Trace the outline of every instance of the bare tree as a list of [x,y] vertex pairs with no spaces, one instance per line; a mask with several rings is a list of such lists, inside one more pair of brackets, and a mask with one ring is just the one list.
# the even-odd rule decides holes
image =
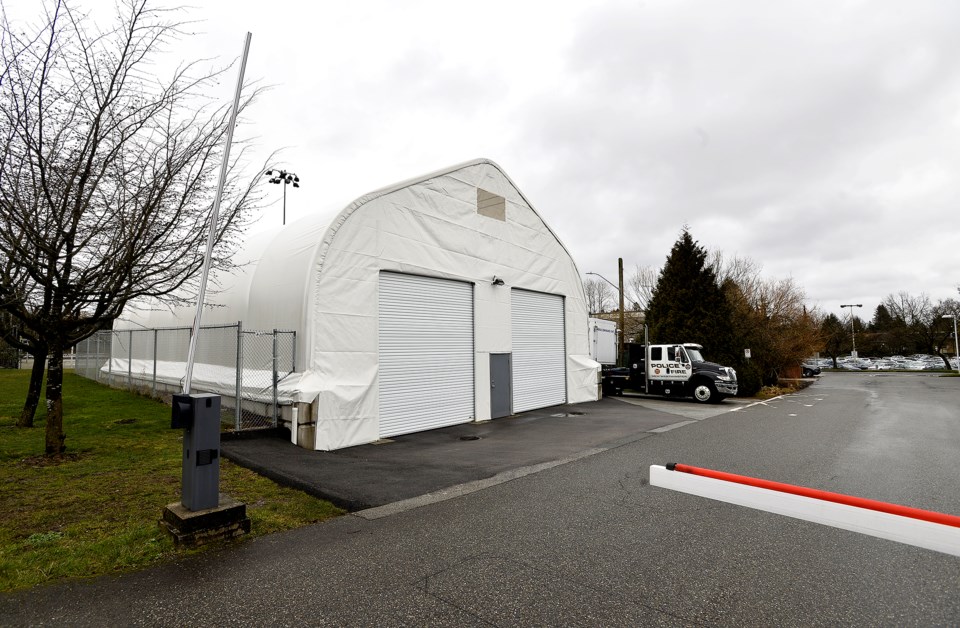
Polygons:
[[633,309],[640,310],[645,310],[650,301],[660,273],[660,269],[652,266],[643,266],[637,265],[631,275],[627,278],[625,287],[626,297],[633,305]]
[[890,294],[884,299],[883,304],[893,318],[901,320],[908,326],[919,325],[929,319],[933,305],[926,293],[915,296],[901,290],[897,295]]
[[774,384],[783,372],[797,368],[802,361],[824,347],[822,315],[814,309],[808,309],[805,304],[806,297],[802,288],[792,279],[771,279],[762,276],[762,265],[749,258],[735,255],[726,257],[720,250],[710,254],[709,264],[713,268],[719,282],[726,287],[726,292],[736,312],[735,317],[731,324],[742,342],[752,349],[752,359],[743,365],[745,379],[760,378],[760,384]]
[[944,315],[960,315],[960,302],[954,299],[939,300],[934,304],[925,293],[917,296],[902,291],[895,295],[887,295],[882,304],[892,319],[887,326],[889,334],[898,347],[909,347],[916,351],[938,355],[943,361],[947,369],[951,368],[948,355],[944,352],[944,348],[953,331],[952,321],[943,318]]
[[808,310],[805,304],[806,297],[803,291],[792,278],[776,280],[768,280],[757,283],[757,311],[760,316],[760,333],[767,338],[767,346],[773,355],[777,372],[784,366],[795,366],[814,353],[821,342],[820,325],[817,314]]
[[[28,33],[2,18],[0,90],[0,308],[18,321],[23,333],[48,350],[45,451],[52,455],[65,450],[62,410],[62,352],[112,322],[130,300],[148,296],[176,304],[195,290],[230,112],[228,105],[217,106],[202,96],[226,70],[202,71],[196,63],[178,67],[165,80],[151,75],[150,63],[182,33],[175,11],[151,8],[146,0],[121,0],[113,25],[101,29],[64,0],[45,3],[40,27]],[[231,177],[224,194],[213,260],[214,268],[229,268],[229,255],[256,202],[253,179],[241,186],[237,175],[242,149],[230,165]],[[255,91],[242,100],[244,110],[251,102]]]
[[611,287],[602,279],[590,277],[584,280],[583,284],[587,299],[587,305],[590,313],[602,313],[607,311],[612,308],[615,300]]
[[708,263],[714,269],[718,282],[722,285],[728,281],[732,281],[739,289],[743,297],[755,308],[759,306],[759,299],[764,281],[762,277],[762,265],[749,258],[735,255],[727,257],[722,251],[716,250],[710,253]]
[[17,427],[29,428],[33,427],[34,419],[40,398],[47,353],[47,348],[38,335],[29,330],[23,329],[21,324],[12,316],[8,312],[0,311],[0,340],[16,352],[23,352],[33,356],[33,361],[27,395],[20,416],[17,421]]
[[930,353],[934,353],[935,335],[932,331],[934,326],[940,327],[940,320],[934,321],[935,311],[934,305],[926,294],[921,294],[917,296],[901,291],[895,295],[891,293],[881,302],[891,317],[888,333],[891,342],[898,350]]

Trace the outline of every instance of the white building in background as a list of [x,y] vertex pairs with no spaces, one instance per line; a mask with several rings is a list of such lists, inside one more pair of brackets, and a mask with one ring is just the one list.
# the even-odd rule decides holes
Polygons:
[[[296,371],[280,382],[280,396],[297,409],[296,443],[311,449],[330,450],[371,442],[392,436],[467,422],[488,420],[540,407],[597,400],[599,365],[590,358],[586,302],[579,272],[565,247],[503,170],[493,162],[478,159],[366,194],[334,216],[310,216],[271,233],[252,236],[238,255],[245,264],[235,275],[218,278],[221,290],[207,300],[219,306],[205,308],[203,325],[241,322],[246,329],[291,329],[297,332]],[[131,311],[114,328],[152,328],[191,324],[193,310]],[[224,394],[234,394],[226,382]]]

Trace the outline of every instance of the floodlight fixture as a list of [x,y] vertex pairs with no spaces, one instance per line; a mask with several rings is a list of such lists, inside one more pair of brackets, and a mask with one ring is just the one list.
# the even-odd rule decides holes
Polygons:
[[283,170],[270,169],[265,172],[265,176],[271,177],[267,182],[274,184],[279,184],[283,183],[283,223],[285,226],[286,206],[286,189],[287,185],[292,183],[294,188],[299,188],[300,177],[294,173]]

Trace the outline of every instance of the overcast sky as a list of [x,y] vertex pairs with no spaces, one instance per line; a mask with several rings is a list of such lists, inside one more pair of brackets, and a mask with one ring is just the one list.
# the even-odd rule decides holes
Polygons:
[[[239,135],[254,136],[260,155],[283,147],[281,164],[301,176],[302,188],[288,191],[288,220],[341,207],[369,190],[481,156],[500,164],[569,249],[581,272],[594,271],[616,281],[617,257],[623,257],[628,274],[636,265],[661,265],[685,224],[704,248],[754,259],[770,278],[794,277],[814,307],[840,314],[840,303],[863,303],[859,316],[868,320],[883,297],[900,291],[956,299],[960,272],[960,4],[954,1],[645,1],[344,1],[283,2],[202,0],[186,14],[201,21],[174,54],[185,57],[238,57],[246,30],[253,34],[247,77],[274,86],[250,113]],[[96,17],[113,15],[113,0],[86,0]],[[278,201],[263,220],[279,224],[282,210]],[[223,100],[231,99],[235,73],[223,81]]]

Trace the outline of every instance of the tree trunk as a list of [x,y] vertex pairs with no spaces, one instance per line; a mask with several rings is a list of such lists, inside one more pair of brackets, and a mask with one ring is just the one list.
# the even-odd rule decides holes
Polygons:
[[65,436],[63,429],[62,385],[63,375],[63,352],[60,343],[54,343],[48,360],[46,394],[46,405],[47,409],[46,418],[45,449],[46,455],[50,456],[63,453],[66,449],[64,444]]
[[952,370],[952,366],[950,363],[949,357],[945,354],[938,351],[937,354],[940,358],[944,361],[946,370]]
[[46,363],[46,346],[36,348],[34,355],[34,359],[27,396],[19,419],[17,423],[17,427],[28,428],[32,428],[34,424],[34,419],[41,394],[43,379]]

